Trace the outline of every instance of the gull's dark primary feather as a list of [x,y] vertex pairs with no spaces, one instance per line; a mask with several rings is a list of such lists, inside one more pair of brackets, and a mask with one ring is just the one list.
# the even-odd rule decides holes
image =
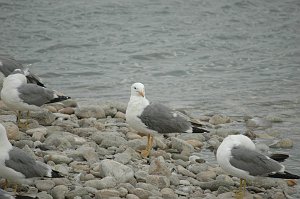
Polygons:
[[65,177],[61,175],[58,171],[52,170],[51,174],[51,178],[62,178]]
[[283,172],[285,173],[279,173],[269,174],[268,177],[276,178],[291,179],[300,179],[300,176],[293,174],[290,173],[286,171]]
[[278,162],[283,162],[290,156],[287,154],[282,154],[274,153],[276,154],[271,154],[269,157],[274,160]]
[[205,129],[193,126],[192,125],[193,133],[209,133],[209,131]]
[[16,195],[15,198],[16,199],[39,199],[37,197],[33,197],[27,196]]
[[49,102],[46,104],[51,103],[53,103],[63,101],[69,99],[71,99],[71,97],[67,96],[58,96],[58,97],[53,99]]

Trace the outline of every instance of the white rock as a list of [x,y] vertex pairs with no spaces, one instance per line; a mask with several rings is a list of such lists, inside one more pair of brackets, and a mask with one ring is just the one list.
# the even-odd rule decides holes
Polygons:
[[172,137],[171,140],[172,147],[173,149],[177,149],[179,151],[183,154],[186,155],[190,155],[193,151],[194,153],[194,147],[183,140],[182,140],[178,138]]
[[91,187],[95,188],[99,190],[103,189],[107,189],[115,187],[117,184],[117,182],[115,178],[108,176],[100,180],[98,179],[90,180],[85,183],[85,186]]
[[35,181],[35,184],[37,188],[41,191],[47,191],[51,189],[55,186],[55,183],[51,180],[39,180]]
[[134,178],[134,171],[129,167],[113,160],[106,159],[102,161],[101,161],[100,165],[101,175],[103,177],[109,176],[113,177],[119,182],[127,182]]

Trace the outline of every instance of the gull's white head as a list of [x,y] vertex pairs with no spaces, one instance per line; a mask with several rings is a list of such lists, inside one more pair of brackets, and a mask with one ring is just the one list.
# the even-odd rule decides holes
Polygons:
[[145,97],[145,89],[143,84],[141,83],[134,83],[131,87],[131,96],[138,96]]
[[20,86],[20,84],[26,84],[27,82],[27,80],[25,74],[26,73],[28,72],[25,70],[19,69],[15,69],[12,73],[5,78],[3,84],[3,88],[8,86],[11,87],[11,86],[16,87]]

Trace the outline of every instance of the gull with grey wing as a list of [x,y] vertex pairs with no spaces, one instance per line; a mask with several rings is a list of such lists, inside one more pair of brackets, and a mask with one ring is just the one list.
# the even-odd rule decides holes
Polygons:
[[134,83],[131,87],[131,95],[130,100],[127,107],[126,114],[126,121],[130,127],[143,134],[147,134],[147,145],[146,150],[142,150],[142,156],[146,158],[149,154],[152,147],[153,141],[153,135],[159,133],[159,134],[174,133],[201,133],[208,132],[207,130],[192,126],[191,122],[187,120],[182,115],[171,109],[161,104],[155,103],[150,104],[150,103],[145,97],[145,89],[143,83]]
[[6,179],[11,182],[25,184],[29,184],[33,183],[34,178],[45,177],[54,178],[63,177],[59,173],[51,169],[51,167],[43,162],[37,161],[30,156],[22,150],[18,148],[12,146],[7,137],[6,131],[3,125],[0,123],[0,176]]
[[[24,68],[22,64],[14,59],[13,57],[6,55],[0,55],[0,88],[2,88],[2,86],[4,78],[11,74],[15,69],[20,69],[24,70]],[[27,68],[28,72],[26,75],[27,81],[30,83],[36,84],[40,86],[45,87],[38,76],[33,73],[31,73]]]
[[[29,111],[37,111],[42,109],[39,107],[45,104],[62,101],[71,98],[63,95],[58,95],[55,91],[32,83],[27,83],[26,74],[29,72],[26,70],[16,69],[14,72],[5,78],[3,83],[3,87],[1,91],[1,98],[3,101],[10,109],[18,111],[27,111],[27,118],[28,120]],[[18,125],[19,123],[20,115],[19,113],[18,118]]]
[[255,177],[271,177],[276,178],[295,179],[299,179],[300,176],[292,174],[286,171],[284,165],[283,165],[267,156],[260,153],[256,151],[255,145],[248,136],[240,135],[228,135],[222,142],[219,147],[217,151],[217,160],[222,169],[232,175],[241,178],[240,187],[241,192],[241,187],[246,185],[246,180],[254,180]]

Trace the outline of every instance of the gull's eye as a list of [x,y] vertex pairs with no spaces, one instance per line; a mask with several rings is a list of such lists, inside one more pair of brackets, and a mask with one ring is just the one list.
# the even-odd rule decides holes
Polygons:
[[135,86],[134,89],[137,89]]

